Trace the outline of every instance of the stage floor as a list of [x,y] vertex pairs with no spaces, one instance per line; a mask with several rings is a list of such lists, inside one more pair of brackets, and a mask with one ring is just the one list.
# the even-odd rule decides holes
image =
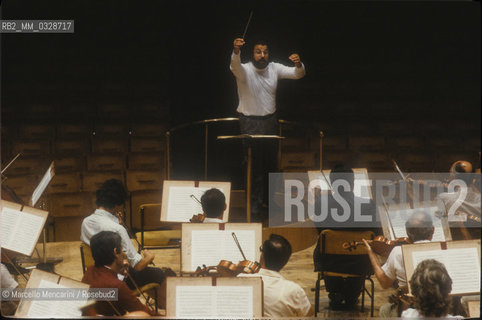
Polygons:
[[[312,254],[314,246],[292,254],[290,260],[281,273],[284,277],[297,283],[304,289],[310,301],[314,304],[314,299],[315,293],[310,289],[314,288],[317,275],[313,270]],[[62,257],[63,261],[55,265],[55,272],[63,276],[71,278],[80,281],[83,276],[80,252],[80,241],[73,241],[69,242],[51,242],[47,243],[47,257]],[[328,302],[329,302],[326,290],[322,288],[320,296],[320,311],[318,317],[325,318],[370,317],[369,299],[365,298],[365,312],[360,312],[360,302],[356,310],[344,311],[333,311],[329,309]],[[152,250],[155,254],[155,265],[161,267],[169,267],[179,274],[180,270],[180,248],[174,249],[164,249]],[[378,310],[381,305],[387,302],[387,297],[392,293],[391,289],[384,290],[380,286],[377,280],[373,277],[375,284],[375,307],[374,316],[378,316]],[[20,276],[18,281],[22,287],[25,286],[25,282]],[[38,251],[42,254],[42,244],[37,244]],[[36,252],[33,257],[37,257]]]

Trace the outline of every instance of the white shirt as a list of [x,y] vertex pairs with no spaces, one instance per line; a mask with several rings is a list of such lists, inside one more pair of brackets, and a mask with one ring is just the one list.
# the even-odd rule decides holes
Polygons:
[[[401,246],[397,246],[392,249],[388,258],[382,268],[388,278],[393,279],[397,279],[399,287],[407,286],[407,279],[405,270],[404,266],[402,250]],[[430,242],[429,240],[421,240],[413,243],[419,243]]]
[[9,272],[6,266],[2,263],[0,263],[0,272],[1,270],[0,277],[0,288],[15,289],[18,285],[18,283],[17,283]]
[[120,234],[122,250],[126,253],[129,263],[133,268],[142,258],[133,245],[127,232],[123,226],[119,224],[118,218],[112,214],[104,210],[96,209],[94,213],[84,219],[81,228],[81,241],[90,246],[90,238],[101,231],[111,231]]
[[[424,316],[419,313],[418,310],[411,308],[404,310],[401,315],[401,318],[424,318]],[[464,319],[464,317],[460,316],[453,316],[449,314],[445,315],[447,316],[440,317],[438,318],[444,319],[451,318],[460,319]]]
[[203,222],[204,223],[224,223],[224,221],[220,219],[216,218],[212,218],[206,217]]
[[257,274],[240,274],[239,277],[252,277],[261,276],[263,282],[264,302],[264,316],[273,318],[282,317],[300,317],[307,316],[311,308],[311,304],[304,291],[299,285],[291,281],[287,280],[278,272],[262,268]]
[[232,52],[230,68],[236,78],[239,103],[237,111],[247,116],[264,116],[274,113],[276,109],[276,94],[277,84],[279,79],[301,79],[305,74],[305,69],[303,63],[300,68],[296,67],[288,67],[278,63],[271,62],[263,69],[258,69],[250,62],[241,65],[240,55]]

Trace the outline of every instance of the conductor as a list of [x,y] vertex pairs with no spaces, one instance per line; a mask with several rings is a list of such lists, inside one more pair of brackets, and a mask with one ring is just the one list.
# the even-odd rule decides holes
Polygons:
[[[269,49],[266,41],[253,41],[252,57],[248,63],[241,63],[240,52],[245,43],[244,39],[236,38],[233,43],[233,52],[231,56],[230,68],[236,79],[239,102],[237,109],[240,122],[240,134],[261,135],[275,135],[279,133],[276,111],[276,91],[279,79],[301,79],[305,74],[305,68],[297,53],[290,54],[289,59],[294,63],[294,67],[289,67],[269,60]],[[251,197],[253,221],[262,221],[267,217],[268,189],[268,172],[277,172],[277,164],[276,157],[278,144],[267,141],[252,144],[253,156],[253,189]]]

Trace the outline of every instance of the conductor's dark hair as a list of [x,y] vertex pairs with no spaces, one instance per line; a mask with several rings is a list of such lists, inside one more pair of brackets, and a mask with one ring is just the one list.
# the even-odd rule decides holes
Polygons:
[[221,217],[223,213],[225,208],[226,199],[224,194],[219,189],[213,188],[208,190],[203,194],[201,198],[201,202],[203,210],[207,217],[212,218],[216,218]]
[[127,198],[127,193],[125,188],[123,184],[120,180],[115,179],[111,179],[104,182],[100,188],[96,192],[96,203],[97,207],[103,207],[108,209],[112,209],[116,206],[124,204]]
[[95,266],[100,266],[109,265],[113,263],[115,259],[114,248],[119,255],[121,252],[121,239],[120,235],[114,232],[108,231],[101,231],[93,236],[90,240],[90,246],[93,258],[95,262]]
[[452,289],[452,280],[443,264],[433,259],[427,259],[418,264],[410,280],[410,284],[415,301],[415,308],[425,317],[446,317],[451,307],[452,298],[449,295]]
[[252,50],[254,50],[254,47],[257,45],[266,45],[268,48],[269,50],[269,45],[267,41],[264,39],[259,38],[252,41]]
[[431,216],[427,213],[423,211],[419,211],[412,214],[406,222],[405,224],[406,232],[408,236],[413,242],[423,240],[428,240],[432,234],[433,230],[433,222]]
[[285,266],[288,261],[290,257],[292,252],[292,248],[288,240],[280,235],[275,234],[271,234],[268,240],[263,243],[261,250],[262,250],[265,266],[269,270],[279,271]]
[[[333,186],[334,181],[341,180],[347,181],[350,187],[350,191],[353,192],[354,190],[354,173],[352,169],[348,167],[341,163],[337,163],[332,169],[329,176],[330,181]],[[342,190],[341,187],[340,190]]]

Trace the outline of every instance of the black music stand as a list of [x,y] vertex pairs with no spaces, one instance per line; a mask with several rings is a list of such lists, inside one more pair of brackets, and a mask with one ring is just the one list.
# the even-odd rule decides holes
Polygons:
[[[248,156],[246,170],[247,181],[246,186],[246,218],[248,223],[252,222],[251,221],[251,193],[252,159],[252,145],[249,143],[247,143],[248,151]],[[241,135],[227,136],[218,136],[216,140],[240,140],[245,141],[268,140],[280,140],[286,138],[281,136],[275,135],[261,135],[239,134]]]

